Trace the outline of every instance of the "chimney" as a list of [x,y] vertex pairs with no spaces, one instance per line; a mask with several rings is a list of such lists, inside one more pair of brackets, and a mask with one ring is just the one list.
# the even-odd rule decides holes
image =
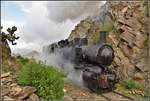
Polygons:
[[106,36],[107,32],[105,31],[100,31],[100,41],[99,39],[100,44],[105,43],[106,43]]

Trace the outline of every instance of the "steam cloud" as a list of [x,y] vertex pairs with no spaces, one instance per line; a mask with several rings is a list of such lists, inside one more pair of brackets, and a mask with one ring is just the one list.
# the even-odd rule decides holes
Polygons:
[[[80,2],[66,1],[60,2],[61,1],[57,2],[47,2],[47,5],[46,5],[48,13],[48,19],[51,21],[56,23],[56,25],[58,25],[64,23],[68,21],[75,22],[79,21],[84,18],[88,16],[92,16],[98,13],[100,9],[101,5],[105,3],[104,1],[88,2]],[[83,84],[82,75],[82,71],[80,70],[75,70],[74,68],[74,64],[64,58],[61,53],[57,53],[51,54],[47,52],[43,52],[39,58],[39,59],[43,61],[45,64],[54,66],[61,70],[63,70],[67,75],[67,81],[71,82],[79,86],[84,88]],[[66,48],[65,52],[70,51]]]
[[[62,55],[61,53],[52,53],[54,54],[46,53],[42,53],[38,58],[38,60],[41,60],[44,64],[48,65],[52,65],[53,66],[59,70],[61,70],[67,75],[66,82],[69,82],[79,86],[83,88],[84,88],[83,84],[82,75],[82,71],[80,70],[75,70],[74,68],[74,64],[70,62],[71,61],[65,59]],[[67,47],[66,50],[67,51],[68,51]]]
[[49,18],[52,20],[60,23],[66,21],[67,19],[72,20],[82,19],[82,18],[93,15],[98,12],[99,9],[100,11],[100,6],[105,2],[103,1],[84,2],[80,2],[68,1],[64,1],[62,2],[48,2],[47,6],[49,13]]
[[50,44],[50,43],[58,41],[62,39],[66,39],[69,35],[72,29],[73,30],[75,26],[75,25],[88,16],[95,14],[99,11],[102,4],[104,4],[104,1],[48,1],[42,2],[44,1],[39,1],[33,2],[29,1],[27,2],[16,2],[16,3],[25,14],[27,15],[21,24],[21,26],[16,24],[16,22],[12,25],[16,25],[18,27],[18,31],[15,33],[20,36],[20,39],[16,42],[18,42],[17,45],[18,46],[12,47],[13,53],[19,53],[21,54],[26,52],[26,49],[33,51],[31,50],[41,51],[42,46]]

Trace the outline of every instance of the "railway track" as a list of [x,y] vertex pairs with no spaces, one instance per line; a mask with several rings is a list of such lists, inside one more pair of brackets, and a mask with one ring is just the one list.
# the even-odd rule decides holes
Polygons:
[[101,94],[101,96],[105,98],[107,100],[111,100],[109,101],[114,100],[125,100],[129,101],[130,100],[131,101],[136,100],[132,98],[121,93],[116,91],[111,91],[113,92],[105,93]]
[[86,88],[82,88],[81,90],[81,88],[74,85],[68,85],[70,84],[66,85],[65,84],[65,88],[67,92],[66,91],[66,95],[67,95],[73,98],[73,100],[76,99],[81,99],[85,100],[83,99],[90,100],[94,100],[98,101],[99,100],[108,101],[106,100],[111,101],[119,101],[117,100],[122,101],[132,101],[136,99],[134,96],[132,99],[132,97],[124,95],[124,94],[117,90],[112,91],[110,92],[98,94],[92,92],[88,89]]

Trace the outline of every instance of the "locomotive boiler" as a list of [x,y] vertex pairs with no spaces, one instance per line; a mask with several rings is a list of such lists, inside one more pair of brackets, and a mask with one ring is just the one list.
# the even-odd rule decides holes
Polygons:
[[95,92],[106,92],[111,91],[115,89],[115,85],[117,82],[117,80],[116,73],[108,67],[111,65],[111,64],[114,58],[114,51],[112,47],[108,44],[106,42],[106,34],[108,34],[104,31],[101,31],[100,34],[100,43],[96,45],[90,45],[86,44],[88,43],[86,38],[75,38],[74,40],[70,41],[66,40],[62,40],[56,43],[51,44],[50,51],[50,53],[56,53],[58,52],[62,54],[64,58],[68,60],[74,64],[74,69],[79,70],[83,72],[82,76],[84,83],[85,86],[91,90]]

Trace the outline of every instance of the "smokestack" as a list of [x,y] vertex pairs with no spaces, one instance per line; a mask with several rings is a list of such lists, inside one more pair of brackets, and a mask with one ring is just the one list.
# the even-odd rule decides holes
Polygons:
[[106,43],[106,36],[107,32],[105,31],[100,31],[100,44],[105,43]]

